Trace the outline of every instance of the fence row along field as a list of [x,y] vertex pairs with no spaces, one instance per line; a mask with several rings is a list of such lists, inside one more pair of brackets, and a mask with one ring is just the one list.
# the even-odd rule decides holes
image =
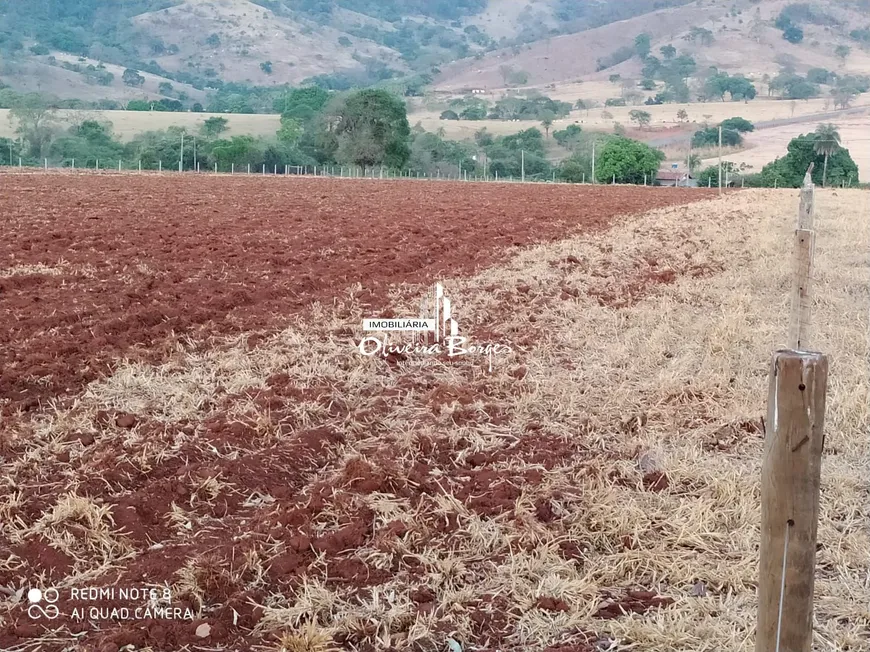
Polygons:
[[[712,192],[690,189],[134,175],[37,174],[0,174],[5,238],[0,243],[1,396],[0,561],[0,649],[7,650],[424,650],[749,650],[753,642],[759,526],[759,479],[769,356],[787,334],[791,236],[798,199],[794,191]],[[867,298],[868,249],[867,192],[839,190],[818,193],[816,276],[824,290],[817,302],[813,335],[833,361],[819,535],[816,638],[821,649],[863,649],[870,641],[867,589]],[[509,343],[510,352],[492,360],[397,353],[364,357],[358,351],[363,319],[417,316],[434,282],[442,282],[462,334],[474,340]],[[111,610],[144,606],[116,594],[88,600],[73,588],[158,587],[176,615],[125,620]],[[31,588],[57,592],[57,618],[32,618]]]

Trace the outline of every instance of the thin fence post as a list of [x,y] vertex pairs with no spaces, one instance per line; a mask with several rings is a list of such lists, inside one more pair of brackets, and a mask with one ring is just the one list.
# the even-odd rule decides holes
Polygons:
[[218,172],[218,164],[216,161],[214,168],[214,171],[216,175]]
[[48,166],[48,162],[46,157],[44,160],[44,168],[47,172]]
[[234,163],[232,163],[231,166],[231,174],[234,174]]
[[162,172],[162,160],[160,160],[159,163],[159,172],[163,173]]
[[122,170],[122,164],[121,160],[119,160],[118,165],[118,171],[121,172]]
[[812,648],[815,561],[819,509],[821,462],[823,450],[828,368],[828,359],[824,354],[790,350],[774,353],[770,374],[767,416],[761,487],[761,529],[756,652],[806,652]]
[[138,170],[141,174],[142,168],[142,163],[140,159],[138,162]]
[[71,167],[74,171],[75,169],[75,159],[74,157],[71,161]]
[[806,350],[809,338],[811,322],[812,284],[815,239],[814,222],[814,205],[815,189],[811,176],[814,164],[811,164],[804,181],[801,191],[801,198],[797,226],[794,238],[793,260],[794,270],[791,295],[791,309],[789,331],[789,347],[795,350]]

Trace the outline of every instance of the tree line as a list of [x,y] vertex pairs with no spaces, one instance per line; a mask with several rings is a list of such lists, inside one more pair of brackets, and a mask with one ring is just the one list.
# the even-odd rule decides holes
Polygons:
[[[52,165],[93,167],[101,160],[104,168],[123,160],[127,167],[159,168],[210,169],[216,164],[220,169],[296,166],[351,166],[368,169],[412,170],[427,176],[481,176],[538,180],[587,181],[653,184],[665,156],[660,150],[619,134],[590,133],[575,123],[553,133],[551,137],[571,154],[557,165],[549,162],[547,141],[552,121],[542,120],[543,132],[535,126],[510,135],[496,136],[484,128],[476,132],[473,140],[457,141],[446,139],[443,128],[433,132],[409,124],[405,100],[380,88],[338,93],[313,86],[289,90],[278,103],[281,115],[279,131],[271,138],[258,138],[248,135],[227,136],[229,121],[224,117],[210,117],[194,130],[177,127],[144,133],[124,144],[113,135],[111,123],[90,119],[63,127],[54,110],[38,95],[22,95],[11,111],[17,125],[17,139],[0,139],[0,160],[5,164],[43,165],[47,159]],[[787,155],[765,167],[761,173],[747,180],[753,185],[798,186],[811,160],[815,160],[820,183],[857,180],[857,168],[834,128],[820,128],[815,134],[791,141]],[[731,118],[721,124],[724,143],[738,146],[754,126],[743,118]],[[719,128],[707,127],[694,134],[693,145],[700,148],[718,145]],[[635,121],[643,128],[644,114],[639,111]]]

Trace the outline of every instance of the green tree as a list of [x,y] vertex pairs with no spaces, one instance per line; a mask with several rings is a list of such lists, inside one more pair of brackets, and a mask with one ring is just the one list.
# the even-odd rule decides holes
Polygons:
[[755,131],[755,127],[753,123],[741,117],[735,117],[724,120],[721,124],[722,130],[732,130],[741,133],[749,133]]
[[660,48],[660,52],[666,61],[670,61],[675,58],[677,54],[677,50],[674,46],[669,44]]
[[802,100],[808,100],[815,97],[818,97],[821,91],[817,84],[813,84],[807,81],[800,81],[793,84],[788,87],[786,97],[787,99]]
[[757,95],[757,90],[751,82],[742,76],[734,76],[729,79],[727,90],[730,94],[733,101],[738,101],[742,100],[747,101],[754,99]]
[[615,178],[618,183],[642,184],[645,177],[654,179],[661,163],[665,158],[664,153],[643,143],[623,137],[615,137],[606,144],[600,155],[596,171],[597,180],[601,182],[607,182]]
[[830,157],[838,152],[842,149],[841,141],[841,137],[836,127],[832,124],[820,124],[814,133],[815,139],[814,150],[816,154],[824,156],[824,163],[822,181],[823,188],[827,186],[827,172]]
[[576,156],[563,160],[559,167],[558,176],[562,181],[569,183],[580,183],[586,180],[591,180],[591,165],[585,160],[579,157]]
[[281,126],[277,133],[278,140],[287,145],[295,146],[298,142],[303,132],[303,126],[297,119],[283,116],[281,118]]
[[10,117],[16,124],[16,132],[25,143],[27,156],[33,158],[39,159],[45,156],[57,128],[57,113],[39,94],[31,93],[17,97],[10,111]]
[[828,157],[827,179],[823,180],[825,155],[816,151],[817,136],[813,133],[799,136],[789,143],[787,154],[764,167],[761,174],[762,181],[765,186],[773,186],[776,180],[780,187],[800,187],[810,164],[814,164],[813,182],[821,186],[826,180],[836,185],[843,181],[858,180],[858,168],[847,149],[841,148]]
[[651,36],[643,32],[634,39],[635,50],[640,59],[645,59],[651,53]]
[[399,98],[383,90],[369,89],[352,93],[340,99],[326,117],[327,130],[333,134],[338,161],[365,167],[384,165],[393,168],[402,168],[411,156],[408,141],[411,133],[405,103]]
[[200,129],[202,134],[207,138],[217,138],[228,129],[228,119],[220,116],[214,116],[205,120]]
[[651,115],[649,112],[638,110],[632,110],[629,114],[631,121],[636,123],[639,128],[643,129],[649,125],[651,121]]
[[857,96],[857,92],[851,88],[837,88],[832,90],[832,95],[834,99],[834,104],[835,108],[840,108],[844,109],[848,108],[852,101]]
[[835,49],[835,55],[844,62],[848,57],[851,53],[851,47],[844,45],[838,45]]
[[529,83],[529,74],[525,71],[520,70],[516,70],[511,72],[507,80],[509,84],[516,86],[521,86],[525,85]]
[[174,89],[172,84],[168,82],[161,82],[158,87],[158,90],[161,95],[168,96],[172,94]]
[[[719,142],[719,128],[706,128],[696,132],[693,136],[692,143],[692,148],[701,148],[718,146]],[[736,130],[723,128],[722,133],[722,144],[725,146],[737,146],[742,144],[743,140],[741,134]]]
[[273,65],[271,61],[265,61],[260,64],[260,68],[264,73],[268,74],[272,74],[273,70]]
[[141,87],[145,82],[145,78],[134,69],[128,68],[123,72],[122,80],[125,85],[133,87]]
[[283,116],[296,119],[303,123],[313,119],[325,108],[331,97],[330,92],[317,86],[308,86],[294,89],[287,93],[282,100],[276,102],[276,110]]
[[126,109],[128,111],[151,111],[153,103],[145,100],[132,100],[127,104]]
[[804,38],[804,30],[793,24],[785,28],[783,32],[783,38],[793,44],[798,44],[802,42]]
[[684,108],[680,108],[677,113],[677,117],[680,122],[687,122],[689,117],[687,112]]
[[251,136],[235,136],[228,140],[219,140],[212,144],[211,151],[211,159],[222,167],[228,167],[232,165],[244,165],[248,164],[255,165],[262,159],[263,153],[257,141]]
[[567,127],[563,130],[556,131],[553,135],[557,143],[563,147],[573,150],[580,142],[583,132],[582,128],[579,125],[573,124]]
[[555,117],[553,113],[548,111],[544,113],[542,117],[541,124],[545,131],[546,137],[549,138],[549,133],[551,128],[552,128]]

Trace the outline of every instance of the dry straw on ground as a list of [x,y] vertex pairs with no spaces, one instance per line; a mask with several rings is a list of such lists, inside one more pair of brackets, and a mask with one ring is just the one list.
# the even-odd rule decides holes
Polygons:
[[[76,554],[75,574],[92,574],[108,564],[126,565],[130,545],[119,532],[105,531],[102,509],[77,497],[76,484],[88,477],[89,464],[75,465],[78,448],[66,442],[70,432],[103,432],[97,444],[147,470],[170,462],[200,435],[174,430],[170,445],[156,446],[137,427],[120,435],[96,427],[98,410],[116,409],[170,424],[186,418],[197,424],[219,413],[250,427],[255,438],[233,454],[202,443],[197,452],[216,464],[269,451],[290,432],[326,426],[344,435],[335,457],[305,478],[293,501],[305,505],[326,483],[334,489],[309,524],[314,538],[337,532],[348,516],[369,519],[372,531],[352,551],[319,551],[289,589],[269,575],[291,545],[280,537],[256,541],[249,530],[280,508],[282,500],[248,490],[234,478],[204,478],[167,514],[176,544],[220,526],[236,536],[245,561],[239,572],[222,571],[223,560],[181,559],[175,589],[194,596],[206,619],[220,604],[209,592],[209,573],[224,573],[242,589],[257,592],[264,611],[254,631],[267,650],[444,649],[450,635],[467,649],[541,650],[556,643],[655,652],[752,649],[759,519],[759,479],[768,364],[771,354],[787,338],[790,250],[798,200],[795,191],[746,191],[714,201],[648,213],[604,233],[531,249],[471,279],[443,279],[464,333],[513,343],[514,354],[496,360],[491,374],[485,362],[388,362],[358,356],[346,330],[368,316],[349,294],[249,351],[241,340],[201,353],[183,353],[163,367],[123,364],[112,377],[91,386],[76,406],[34,422],[30,449],[3,480],[6,490],[43,460],[71,450],[73,465],[56,483],[57,501],[40,520],[3,522],[2,535],[19,541],[39,533]],[[870,647],[868,501],[868,275],[870,271],[869,195],[855,191],[818,191],[817,295],[811,344],[832,357],[818,559],[816,646],[819,650],[858,650]],[[329,403],[305,397],[266,408],[249,389],[269,389],[278,373],[292,387],[329,387]],[[382,574],[363,591],[334,581],[337,561],[351,558]],[[217,524],[203,506],[232,493],[245,493],[244,518],[229,515]],[[393,299],[397,315],[420,306],[423,286],[398,288]],[[74,543],[60,526],[72,512],[93,521],[90,532]],[[435,492],[422,492],[412,480],[422,465]],[[99,551],[88,568],[78,556],[91,547]],[[634,599],[645,613],[619,614]]]

